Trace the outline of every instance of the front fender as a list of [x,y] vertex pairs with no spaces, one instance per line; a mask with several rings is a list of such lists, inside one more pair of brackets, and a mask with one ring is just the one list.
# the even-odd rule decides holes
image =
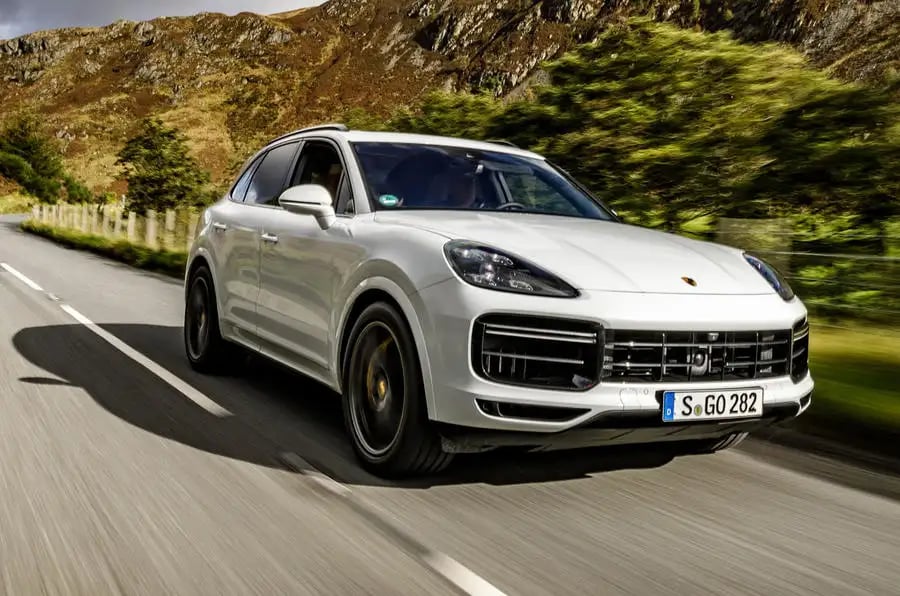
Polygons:
[[389,264],[399,276],[396,280],[382,275],[368,277],[354,284],[349,284],[349,290],[345,299],[338,303],[343,305],[339,315],[333,323],[334,332],[331,337],[335,340],[332,349],[332,373],[342,391],[342,381],[340,355],[340,342],[346,328],[349,323],[348,319],[354,304],[363,293],[370,290],[378,290],[386,293],[398,304],[410,327],[415,343],[421,370],[427,408],[430,417],[435,410],[433,377],[421,320],[409,296],[414,290],[412,283],[394,266]]

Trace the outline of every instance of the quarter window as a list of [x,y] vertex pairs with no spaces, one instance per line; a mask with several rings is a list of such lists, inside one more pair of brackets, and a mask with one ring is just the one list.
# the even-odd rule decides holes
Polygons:
[[234,186],[231,193],[231,198],[237,202],[243,202],[253,174],[259,164],[260,159],[257,159],[247,168]]
[[285,183],[297,148],[298,143],[289,143],[275,148],[267,153],[253,175],[245,196],[244,202],[259,204],[275,204],[285,187]]

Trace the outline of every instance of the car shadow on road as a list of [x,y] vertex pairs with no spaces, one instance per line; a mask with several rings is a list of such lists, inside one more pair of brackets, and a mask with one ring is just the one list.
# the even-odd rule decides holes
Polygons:
[[190,400],[80,324],[25,328],[15,335],[12,342],[21,355],[56,378],[28,377],[19,380],[24,383],[65,384],[82,388],[105,410],[126,422],[153,434],[217,455],[275,468],[285,468],[284,453],[294,453],[345,484],[426,488],[438,485],[478,483],[504,485],[582,478],[594,473],[662,466],[672,459],[658,452],[627,449],[581,449],[576,452],[526,453],[507,451],[462,456],[442,475],[401,482],[388,482],[375,477],[359,467],[345,435],[339,399],[333,392],[298,374],[251,356],[229,376],[203,376],[191,370],[183,355],[181,328],[149,325],[105,325],[101,327],[197,389],[233,415],[220,417]]

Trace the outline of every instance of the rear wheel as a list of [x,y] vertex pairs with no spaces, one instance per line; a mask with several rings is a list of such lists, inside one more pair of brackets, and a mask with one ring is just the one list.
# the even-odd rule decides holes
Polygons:
[[344,362],[344,393],[343,402],[345,423],[357,455],[366,468],[380,476],[395,477],[434,473],[444,469],[453,458],[442,450],[440,439],[427,417],[421,372],[414,342],[405,320],[392,305],[380,302],[367,307],[353,325]]
[[207,266],[199,266],[189,281],[184,318],[184,336],[185,350],[192,368],[200,372],[209,373],[222,373],[233,363],[237,347],[228,342],[221,336],[214,288],[211,275]]

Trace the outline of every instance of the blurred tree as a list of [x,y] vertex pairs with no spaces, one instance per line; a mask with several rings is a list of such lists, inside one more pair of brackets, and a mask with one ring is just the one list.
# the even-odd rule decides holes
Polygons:
[[17,182],[28,192],[45,202],[56,202],[59,198],[64,172],[60,151],[54,140],[43,132],[40,122],[34,115],[25,114],[14,117],[6,126],[0,135],[0,174]]
[[737,42],[726,33],[701,33],[638,18],[607,29],[594,43],[583,45],[546,66],[550,83],[533,91],[534,99],[504,103],[486,96],[438,93],[427,97],[419,109],[396,114],[388,128],[475,138],[504,138],[547,155],[585,182],[596,194],[633,222],[680,230],[688,223],[709,216],[770,217],[811,209],[816,212],[849,212],[865,214],[869,221],[900,212],[897,203],[900,167],[897,102],[890,100],[896,89],[878,90],[841,83],[809,67],[798,52],[773,44],[751,45]]
[[176,129],[166,126],[160,119],[150,118],[142,121],[138,133],[127,142],[119,154],[117,164],[121,166],[128,185],[126,207],[130,210],[141,212],[151,209],[159,211],[177,207],[202,205],[209,201],[210,193],[208,189],[209,175],[201,169],[196,161],[190,154],[184,137]]

